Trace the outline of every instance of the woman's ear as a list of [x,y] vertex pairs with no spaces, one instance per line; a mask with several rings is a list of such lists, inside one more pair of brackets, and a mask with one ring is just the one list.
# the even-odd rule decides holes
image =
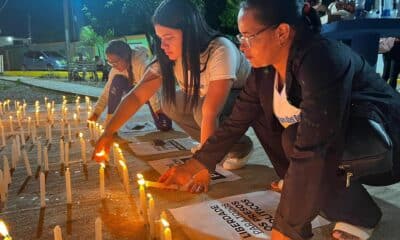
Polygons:
[[278,41],[280,46],[282,47],[286,45],[289,41],[290,36],[291,28],[288,24],[284,23],[281,23],[276,29],[275,34],[276,32],[276,37]]

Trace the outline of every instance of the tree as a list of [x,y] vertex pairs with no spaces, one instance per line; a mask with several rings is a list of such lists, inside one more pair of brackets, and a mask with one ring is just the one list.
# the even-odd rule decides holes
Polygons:
[[96,33],[92,27],[93,26],[85,26],[81,28],[80,35],[80,41],[86,46],[95,47],[97,54],[95,55],[102,56],[105,51],[104,47],[107,42],[111,39],[113,38],[114,34],[112,30],[107,31],[104,36],[102,36]]

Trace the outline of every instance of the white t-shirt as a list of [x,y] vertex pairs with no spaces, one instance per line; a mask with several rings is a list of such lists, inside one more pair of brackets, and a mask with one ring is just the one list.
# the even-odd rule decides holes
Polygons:
[[[200,74],[200,97],[204,97],[207,93],[210,81],[214,81],[228,79],[233,79],[233,84],[232,88],[242,88],[247,78],[250,73],[251,67],[248,61],[235,45],[229,40],[223,37],[218,37],[210,42],[208,47],[200,56],[200,70],[204,69]],[[174,71],[178,84],[183,91],[184,89],[184,74],[183,70],[182,59],[176,59],[174,67]],[[161,75],[160,67],[157,61],[150,68],[153,72],[153,73]],[[190,71],[187,76],[190,77]],[[207,64],[205,69],[205,64]]]
[[273,101],[273,110],[275,115],[283,127],[286,128],[291,125],[300,121],[300,114],[301,110],[290,104],[287,99],[286,90],[286,85],[285,83],[281,91],[279,93],[278,86],[279,77],[278,73],[276,73],[274,82]]

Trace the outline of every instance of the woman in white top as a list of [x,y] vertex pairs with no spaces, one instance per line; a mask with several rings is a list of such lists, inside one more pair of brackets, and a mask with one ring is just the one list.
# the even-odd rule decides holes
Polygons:
[[[97,145],[95,151],[108,150],[112,134],[144,104],[156,91],[162,87],[162,111],[174,121],[193,138],[203,143],[211,136],[221,120],[220,117],[230,112],[234,99],[250,73],[250,65],[243,55],[232,42],[209,27],[206,23],[198,10],[190,1],[178,0],[165,0],[159,5],[153,16],[153,22],[156,34],[156,50],[157,60],[151,64],[145,73],[142,81],[127,96],[118,108]],[[237,151],[233,149],[225,162],[224,167],[231,169],[243,166],[246,161],[240,161],[250,153],[253,145],[248,137],[244,137],[236,146]],[[177,82],[180,90],[175,90]]]
[[[149,63],[148,59],[147,48],[140,46],[136,46],[132,49],[126,42],[119,40],[112,40],[108,45],[106,52],[108,63],[112,68],[109,74],[107,83],[102,93],[97,102],[93,113],[89,120],[92,121],[96,121],[104,110],[107,105],[108,109],[108,112],[105,124],[106,125],[120,102],[123,96],[131,90],[134,85],[138,83],[138,81],[142,79],[144,73],[147,65]],[[150,102],[149,107],[153,115],[157,128],[164,131],[171,129],[171,121],[159,110],[161,109],[157,93],[154,96],[150,98]]]

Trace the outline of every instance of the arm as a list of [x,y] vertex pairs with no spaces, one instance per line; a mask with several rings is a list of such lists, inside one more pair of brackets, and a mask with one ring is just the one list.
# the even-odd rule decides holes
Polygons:
[[214,133],[218,126],[218,121],[219,115],[223,108],[228,97],[232,84],[232,79],[226,79],[222,80],[214,81],[210,82],[209,89],[203,103],[202,108],[201,136],[201,145]]
[[337,146],[342,140],[341,136],[344,130],[346,108],[350,102],[352,80],[355,72],[354,67],[350,60],[349,55],[354,53],[342,49],[338,43],[328,43],[324,42],[313,46],[300,61],[299,66],[294,75],[301,87],[302,101],[300,105],[301,111],[301,120],[298,125],[293,151],[288,154],[290,164],[284,179],[285,183],[282,191],[281,200],[276,213],[274,226],[277,230],[294,239],[305,239],[311,237],[311,222],[317,215],[321,208],[321,204],[326,194],[327,186],[336,176],[337,166],[341,153]]

